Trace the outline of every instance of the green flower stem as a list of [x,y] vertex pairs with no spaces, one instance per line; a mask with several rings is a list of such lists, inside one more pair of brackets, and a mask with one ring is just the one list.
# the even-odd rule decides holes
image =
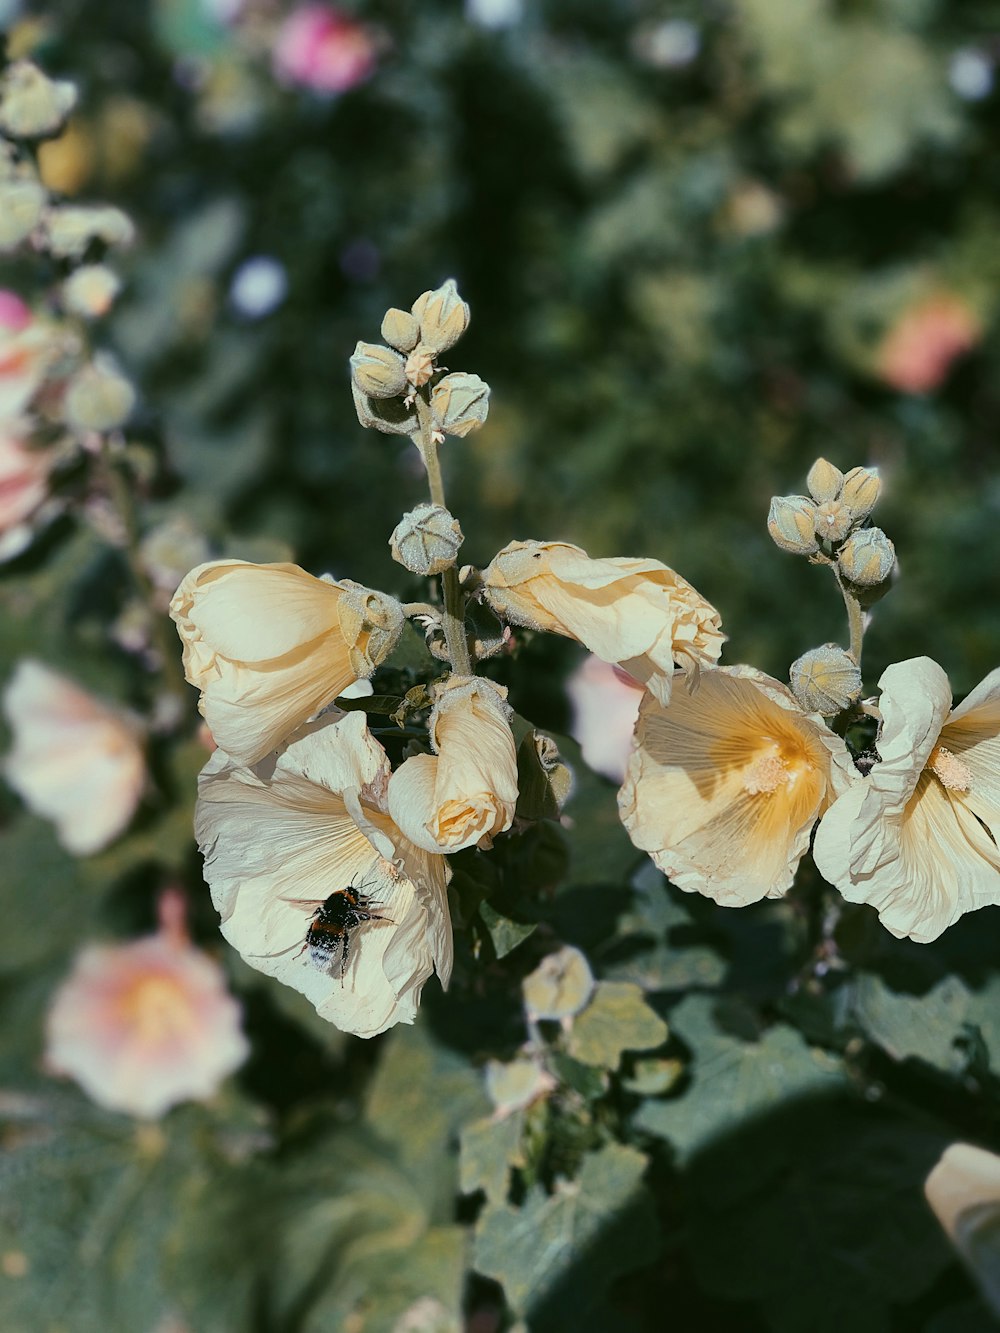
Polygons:
[[[460,588],[457,568],[453,565],[442,573],[444,605],[442,617],[442,626],[449,655],[454,671],[460,675],[472,675],[473,669],[464,624],[465,600]],[[433,436],[433,425],[429,405],[419,393],[416,398],[419,427],[418,445],[427,471],[431,503],[447,509],[437,443]]]
[[100,438],[100,464],[107,491],[124,530],[125,536],[125,553],[133,583],[150,612],[154,643],[161,660],[163,687],[167,694],[183,699],[187,693],[180,663],[180,656],[172,624],[168,618],[156,608],[156,591],[149,577],[141,555],[141,536],[132,487],[108,435],[102,434]]
[[849,652],[860,667],[861,662],[863,638],[864,632],[864,616],[858,601],[849,590],[836,567],[832,566],[833,571],[845,603],[848,619],[850,638]]

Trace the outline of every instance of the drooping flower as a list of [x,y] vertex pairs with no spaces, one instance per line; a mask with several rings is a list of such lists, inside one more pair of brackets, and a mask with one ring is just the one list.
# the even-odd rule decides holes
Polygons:
[[678,688],[666,708],[647,694],[640,708],[635,745],[619,795],[619,813],[630,837],[681,890],[705,894],[724,906],[743,906],[766,897],[781,897],[790,887],[814,823],[838,792],[859,778],[843,741],[826,727],[818,715],[803,712],[786,686],[751,667],[742,666],[705,671],[696,692]]
[[221,968],[209,956],[172,932],[164,931],[120,945],[87,945],[79,955],[72,973],[56,993],[47,1018],[45,1058],[50,1072],[72,1076],[93,1100],[106,1108],[144,1117],[159,1117],[178,1102],[210,1098],[225,1078],[242,1064],[250,1049],[241,1029],[241,1009],[227,989]]
[[21,660],[3,693],[3,711],[13,733],[14,745],[5,762],[5,777],[31,810],[55,822],[59,842],[74,855],[89,855],[106,846],[126,828],[139,804],[146,778],[141,723],[128,712],[100,700],[35,660]]
[[274,70],[281,80],[327,94],[340,94],[367,80],[375,70],[377,59],[377,45],[370,30],[339,10],[320,4],[306,4],[293,11],[284,22],[278,34],[274,55]]
[[642,687],[626,673],[590,654],[570,678],[566,686],[574,710],[571,734],[579,743],[584,761],[597,772],[618,783],[622,781],[633,741],[633,734],[643,692]]
[[982,334],[981,322],[971,307],[960,297],[944,290],[933,294],[906,308],[888,332],[877,354],[878,373],[894,388],[911,393],[927,393],[937,388],[945,380],[953,362],[976,345]]
[[489,849],[495,836],[511,827],[518,795],[517,760],[505,690],[484,679],[453,676],[437,687],[428,731],[434,754],[410,756],[392,776],[388,790],[388,810],[399,827],[412,842],[428,851],[453,852],[471,846]]
[[882,731],[876,746],[880,757],[865,782],[842,795],[825,816],[816,835],[814,858],[822,874],[850,901],[868,903],[877,909],[883,925],[895,935],[924,943],[934,940],[963,914],[1000,901],[1000,670],[993,671],[953,712],[950,685],[940,665],[921,656],[890,666],[880,679]]
[[648,689],[664,704],[669,702],[675,662],[691,673],[717,662],[724,641],[719,614],[685,579],[655,559],[591,559],[582,549],[564,542],[513,542],[500,551],[482,575],[485,598],[494,611],[517,624],[561,634],[580,641],[602,660],[619,666]]
[[234,761],[256,763],[299,726],[356,680],[368,677],[393,648],[403,625],[403,612],[396,600],[358,584],[316,578],[292,563],[259,565],[237,560],[223,560],[200,565],[184,578],[169,607],[184,646],[184,667],[187,680],[201,690],[200,709],[218,744]]
[[[422,986],[434,970],[446,986],[452,967],[452,933],[446,898],[449,871],[444,857],[427,853],[407,839],[387,813],[388,760],[361,713],[327,714],[300,730],[275,759],[248,769],[218,750],[202,772],[195,828],[223,934],[250,965],[303,993],[322,1016],[347,1032],[369,1038],[397,1023],[414,1021]],[[336,898],[347,889],[369,919],[355,923]],[[325,931],[323,919],[347,922],[347,930]]]

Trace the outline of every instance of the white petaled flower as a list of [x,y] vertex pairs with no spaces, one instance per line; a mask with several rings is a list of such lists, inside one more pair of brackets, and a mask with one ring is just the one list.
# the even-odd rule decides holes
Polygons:
[[579,743],[584,761],[597,772],[619,784],[623,779],[627,762],[632,749],[634,729],[644,689],[623,671],[590,654],[570,678],[566,687],[574,710],[571,734]]
[[0,538],[28,523],[49,496],[49,479],[54,460],[52,450],[28,447],[24,442],[17,425],[0,421]]
[[742,666],[704,671],[697,691],[676,690],[667,708],[647,694],[640,708],[634,747],[619,796],[619,813],[632,841],[682,890],[701,893],[726,906],[743,906],[766,897],[781,897],[791,885],[815,821],[840,791],[859,778],[844,742],[827,728],[818,715],[804,713],[787,687],[753,668]]
[[6,420],[19,414],[25,409],[45,378],[48,368],[58,352],[58,343],[53,331],[40,323],[34,321],[23,327],[7,327],[0,325],[0,420]]
[[13,733],[14,745],[5,762],[5,776],[30,809],[55,823],[59,842],[74,855],[88,855],[102,849],[125,829],[139,804],[146,780],[141,722],[130,713],[101,701],[72,682],[34,660],[20,661],[3,693],[3,711]]
[[199,707],[218,745],[233,759],[249,764],[259,761],[298,727],[360,678],[367,678],[394,647],[404,622],[402,609],[393,598],[351,582],[316,578],[292,563],[259,564],[224,559],[198,566],[184,578],[169,607],[183,644],[185,675],[202,692]]
[[822,874],[850,901],[875,906],[882,923],[892,934],[924,943],[934,940],[963,914],[1000,901],[1000,669],[989,674],[954,711],[946,672],[928,657],[918,657],[890,666],[880,679],[882,730],[876,747],[881,758],[862,785],[842,796],[825,816],[816,835],[814,858]]
[[506,690],[483,678],[453,677],[436,688],[435,705],[428,727],[434,754],[412,756],[393,774],[388,787],[388,808],[394,820],[412,842],[428,851],[453,852],[469,846],[491,848],[493,837],[511,827],[518,795],[516,749],[509,721],[511,713],[506,703]]
[[664,705],[669,701],[675,662],[691,674],[718,661],[724,639],[719,613],[679,574],[656,560],[623,558],[592,559],[580,548],[563,542],[513,542],[500,551],[482,575],[484,597],[497,614],[518,624],[575,638],[605,662],[616,664],[651,691]]
[[[445,891],[450,874],[445,857],[428,853],[405,838],[386,810],[390,769],[384,750],[369,731],[363,713],[329,714],[301,729],[275,759],[250,769],[219,750],[207,764],[200,779],[195,831],[205,859],[205,871],[224,935],[250,965],[303,993],[325,1019],[356,1036],[371,1037],[397,1023],[414,1021],[422,986],[434,970],[446,987],[452,968],[452,932]],[[370,918],[353,924],[337,898],[347,889]],[[347,932],[323,932],[323,920],[348,923]]]
[[221,969],[208,955],[183,940],[162,932],[122,945],[90,945],[79,954],[73,971],[57,992],[47,1017],[45,1059],[50,1072],[72,1076],[95,1102],[105,1107],[142,1117],[159,1117],[180,1101],[209,1098],[228,1075],[241,1065],[250,1049],[241,1030],[241,1007],[228,991]]

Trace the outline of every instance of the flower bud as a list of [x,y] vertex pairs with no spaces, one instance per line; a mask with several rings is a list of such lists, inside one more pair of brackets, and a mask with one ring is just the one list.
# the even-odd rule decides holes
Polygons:
[[469,306],[461,300],[454,279],[449,279],[438,289],[423,293],[412,306],[412,314],[419,322],[421,340],[436,352],[442,352],[453,346],[467,329],[470,316]]
[[844,480],[843,472],[821,457],[814,463],[807,476],[807,487],[812,498],[818,503],[835,500],[839,497]]
[[33,230],[40,220],[46,200],[46,191],[37,181],[29,179],[15,179],[0,184],[0,251],[9,251],[19,245]]
[[55,257],[81,259],[92,241],[98,241],[109,247],[130,245],[135,233],[134,226],[126,214],[113,206],[65,206],[50,211],[45,220],[49,249]]
[[435,362],[436,354],[434,350],[422,341],[411,352],[406,361],[405,370],[407,381],[417,389],[429,382],[436,370]]
[[479,376],[463,372],[457,372],[445,376],[433,389],[430,401],[431,411],[435,426],[447,434],[463,437],[483,424],[487,418],[490,392],[489,387]]
[[521,982],[526,1012],[532,1019],[561,1020],[572,1017],[584,1008],[592,996],[595,983],[588,961],[580,950],[572,946],[565,946],[556,952],[547,956],[536,969]]
[[423,502],[404,516],[393,532],[390,542],[392,557],[410,572],[425,576],[436,575],[455,564],[457,553],[464,539],[458,521],[443,507]]
[[853,518],[850,510],[838,500],[828,500],[817,506],[815,513],[815,533],[822,541],[839,542],[845,538],[853,525]]
[[829,716],[839,712],[860,698],[862,691],[862,679],[859,666],[848,652],[834,644],[827,644],[804,654],[793,663],[790,669],[790,682],[796,698],[806,711]]
[[9,66],[0,80],[0,132],[14,139],[40,139],[58,134],[77,100],[77,93],[74,85],[68,82],[50,80],[38,67],[28,60],[19,60]]
[[81,266],[68,277],[62,286],[62,299],[66,310],[85,318],[97,318],[107,314],[121,288],[120,279],[111,269],[103,265],[94,264]]
[[353,400],[360,424],[366,428],[373,428],[387,434],[410,435],[418,430],[419,424],[415,410],[400,397],[390,398],[375,398],[363,393],[352,377],[351,383]]
[[895,563],[894,545],[882,530],[877,528],[865,528],[855,532],[839,551],[837,558],[840,572],[849,582],[862,586],[874,586],[884,582],[890,575]]
[[418,320],[410,313],[397,308],[391,308],[385,314],[381,327],[381,333],[385,341],[400,352],[409,352],[416,346],[420,337],[420,326]]
[[849,509],[855,522],[859,522],[868,517],[878,500],[881,488],[881,481],[877,470],[857,467],[850,470],[845,476],[840,498],[841,503]]
[[373,398],[391,398],[402,394],[406,386],[406,376],[402,357],[396,352],[380,345],[368,344],[359,341],[349,361],[354,382],[363,393]]
[[403,609],[395,598],[348,580],[342,580],[339,586],[343,589],[339,609],[341,631],[349,646],[349,655],[351,666],[357,676],[368,677],[392,652],[400,636],[405,620]]
[[85,431],[108,431],[120,426],[129,416],[135,404],[136,396],[133,386],[118,370],[112,358],[99,354],[91,364],[84,367],[73,376],[66,393],[65,414],[69,423],[77,429]]
[[801,496],[772,497],[767,524],[769,534],[780,549],[791,553],[807,555],[818,551],[818,543],[815,533],[815,506],[808,498]]

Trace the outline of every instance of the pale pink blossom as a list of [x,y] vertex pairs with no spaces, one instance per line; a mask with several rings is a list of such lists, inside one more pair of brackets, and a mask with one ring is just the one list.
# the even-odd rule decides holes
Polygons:
[[975,312],[964,300],[949,292],[937,292],[906,308],[886,335],[877,354],[878,373],[893,387],[908,393],[925,393],[936,389],[945,379],[954,361],[977,344],[981,336],[981,323]]
[[583,759],[593,770],[618,783],[622,781],[632,748],[634,731],[644,687],[622,670],[590,654],[568,680],[567,689],[573,709],[573,719],[570,732],[580,745]]
[[[0,422],[0,538],[24,526],[41,507],[49,495],[48,479],[53,465],[52,451],[29,447],[10,423]],[[23,549],[23,542],[17,545],[18,550]]]
[[12,322],[5,322],[0,311],[0,421],[5,421],[20,414],[27,406],[42,383],[49,367],[58,351],[58,343],[53,331],[37,321],[24,324],[15,310],[10,315]]
[[16,332],[25,328],[31,323],[32,316],[30,309],[20,296],[7,289],[0,289],[0,329]]
[[370,30],[342,12],[322,4],[307,4],[293,11],[279,30],[274,55],[274,66],[277,76],[284,82],[301,85],[326,94],[343,93],[368,79],[375,70],[377,59],[376,43]]
[[80,952],[71,975],[57,992],[47,1018],[45,1060],[50,1072],[71,1076],[95,1102],[109,1109],[144,1117],[158,1117],[180,1101],[211,1098],[223,1080],[244,1062],[250,1048],[241,1029],[241,1007],[227,990],[221,967],[205,953],[189,944],[181,931],[166,928],[156,934],[119,945],[89,945]]
[[5,761],[5,777],[31,810],[55,822],[58,841],[74,855],[86,855],[99,851],[117,837],[129,823],[142,795],[146,777],[140,722],[131,714],[97,698],[37,661],[21,660],[3,692],[2,708],[15,742]]

